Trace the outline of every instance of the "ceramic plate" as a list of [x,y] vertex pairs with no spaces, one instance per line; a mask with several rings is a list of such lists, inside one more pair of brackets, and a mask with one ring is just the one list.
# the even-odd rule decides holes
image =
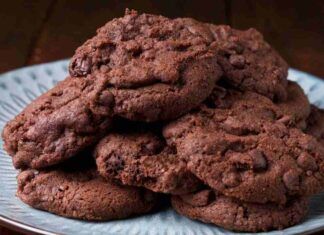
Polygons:
[[[170,209],[154,214],[124,220],[107,222],[86,222],[65,218],[30,208],[15,197],[16,185],[16,171],[12,166],[11,159],[5,152],[2,147],[3,144],[1,139],[0,144],[0,223],[4,223],[23,230],[27,230],[45,234],[98,234],[163,235],[173,235],[201,234],[205,235],[218,234],[231,234],[231,232],[214,226],[194,221],[178,215]],[[34,66],[17,70],[0,75],[0,132],[6,122],[12,118],[22,110],[25,106],[42,93],[54,86],[57,82],[65,77],[67,73],[67,60]],[[268,233],[272,235],[283,234],[305,234],[324,229],[324,194],[315,196],[311,199],[310,212],[308,216],[304,222],[300,224],[282,231],[275,231]],[[309,98],[312,103],[324,108],[324,82],[313,76],[290,68],[289,75],[289,79],[296,81],[303,87]]]

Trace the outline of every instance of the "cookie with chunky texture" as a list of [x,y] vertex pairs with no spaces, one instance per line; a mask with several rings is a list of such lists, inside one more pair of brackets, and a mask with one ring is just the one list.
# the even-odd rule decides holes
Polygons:
[[100,81],[95,81],[89,78],[75,78],[69,77],[59,83],[55,87],[39,97],[30,104],[19,114],[15,118],[8,122],[4,128],[2,135],[4,142],[4,147],[9,154],[13,159],[13,163],[16,168],[41,168],[53,165],[63,161],[69,158],[100,139],[109,129],[113,117],[110,104],[111,98],[108,93],[99,93]]
[[172,207],[180,214],[190,218],[202,221],[206,223],[211,223],[229,230],[249,232],[267,231],[271,230],[282,229],[297,224],[307,215],[308,205],[307,199],[303,198],[292,199],[285,205],[281,207],[273,204],[258,204],[241,202],[232,198],[217,194],[211,190],[207,189],[188,195],[172,196]]
[[[172,21],[161,16],[145,15],[138,16],[135,12],[129,12],[125,17],[113,20],[100,30],[99,36],[89,41],[76,55],[84,55],[83,51],[91,50],[95,48],[94,44],[98,46],[100,56],[96,55],[96,49],[92,54],[93,58],[108,60],[113,69],[102,73],[98,72],[83,76],[68,78],[33,102],[15,118],[8,123],[4,129],[3,135],[6,150],[13,157],[13,161],[16,168],[41,168],[58,163],[72,156],[84,148],[96,142],[109,127],[111,119],[115,116],[123,116],[128,118],[149,121],[155,121],[177,117],[200,104],[211,92],[221,74],[221,70],[214,55],[201,38],[184,27],[183,22]],[[80,67],[85,66],[87,59],[82,60]],[[71,66],[77,70],[79,66]],[[103,37],[107,33],[110,37]],[[139,57],[146,57],[139,61]],[[104,65],[100,70],[105,70]]]
[[324,185],[324,148],[315,138],[302,132],[302,130],[293,127],[298,114],[294,108],[284,108],[280,105],[274,104],[270,99],[252,92],[241,92],[226,89],[222,95],[219,90],[214,96],[210,97],[200,109],[172,122],[164,128],[164,135],[170,145],[176,147],[178,153],[187,163],[188,169],[210,187],[227,196],[234,197],[244,201],[261,203],[272,202],[284,204],[289,196],[294,195],[306,196],[321,191]]
[[216,49],[218,61],[224,72],[224,78],[226,82],[239,89],[253,91],[264,95],[275,100],[285,100],[288,94],[286,90],[287,83],[288,65],[281,57],[268,43],[264,41],[262,34],[252,28],[244,31],[233,29],[228,26],[207,24],[209,27],[214,37],[212,47]]
[[109,134],[99,142],[95,149],[95,156],[98,170],[102,176],[109,180],[117,181],[120,184],[136,186],[142,186],[156,192],[179,194],[188,193],[194,191],[201,185],[199,180],[192,174],[188,171],[186,163],[156,135],[148,131],[130,131],[126,132],[117,132]]
[[[212,91],[216,82],[224,72],[232,85],[249,90],[256,90],[270,97],[283,97],[279,91],[287,82],[279,76],[279,70],[285,70],[281,59],[262,39],[256,32],[248,33],[233,30],[226,26],[215,26],[198,22],[192,19],[170,19],[160,16],[144,14],[140,15],[133,11],[128,11],[124,17],[112,20],[99,30],[97,35],[78,49],[70,64],[70,73],[74,76],[67,79],[34,101],[16,117],[7,124],[3,131],[4,147],[12,157],[15,168],[41,168],[56,164],[74,155],[86,147],[93,144],[107,131],[114,116],[120,116],[134,120],[155,121],[175,118],[187,112],[201,103]],[[240,58],[246,56],[243,67],[237,66],[236,53],[243,53]],[[238,74],[235,69],[242,69],[243,78],[237,79]],[[265,58],[266,63],[258,61],[261,54]],[[228,60],[232,66],[224,66]],[[223,70],[217,64],[223,64]],[[220,54],[224,61],[219,60]],[[261,87],[267,87],[267,91]]]
[[147,120],[170,119],[185,113],[205,99],[210,93],[215,83],[224,72],[224,79],[234,86],[243,89],[253,90],[272,98],[285,99],[286,95],[287,75],[287,66],[283,59],[264,41],[261,34],[252,29],[245,31],[234,30],[227,26],[218,26],[201,22],[188,18],[171,19],[161,16],[146,14],[139,14],[134,11],[126,11],[126,15],[122,18],[114,19],[98,30],[97,35],[78,48],[70,63],[69,69],[71,76],[84,76],[88,74],[94,74],[106,77],[108,87],[114,95],[115,101],[114,111],[124,117],[135,120]]
[[119,186],[115,184],[107,182],[102,178],[98,174],[95,170],[72,171],[64,169],[55,169],[43,171],[30,170],[22,171],[18,177],[18,187],[17,196],[25,203],[37,209],[44,210],[61,216],[85,220],[109,220],[126,218],[135,215],[143,214],[149,212],[157,204],[156,195],[148,190],[133,187],[123,186]]
[[109,90],[114,96],[114,112],[118,115],[134,120],[152,121],[175,118],[187,112],[201,103],[211,92],[216,82],[220,77],[222,72],[219,66],[214,52],[210,50],[209,42],[195,32],[203,27],[198,22],[191,26],[181,19],[172,20],[162,16],[143,14],[139,15],[134,11],[127,11],[124,17],[111,20],[97,31],[97,35],[78,48],[70,63],[70,75],[75,76],[84,76],[88,74],[105,78],[106,82],[104,89]]

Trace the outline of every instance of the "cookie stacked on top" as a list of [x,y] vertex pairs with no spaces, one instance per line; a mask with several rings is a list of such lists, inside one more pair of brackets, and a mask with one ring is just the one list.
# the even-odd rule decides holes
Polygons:
[[321,191],[324,186],[324,112],[311,106],[299,85],[287,80],[288,66],[278,53],[267,44],[260,33],[253,29],[242,31],[233,29],[227,26],[204,23],[188,18],[171,19],[161,16],[139,13],[127,9],[125,16],[111,21],[97,31],[97,35],[78,48],[71,60],[69,70],[70,76],[27,106],[23,111],[7,124],[3,131],[4,147],[13,160],[14,167],[21,170],[18,177],[18,198],[33,207],[68,217],[89,220],[101,220],[120,219],[158,209],[161,194],[170,195],[173,208],[182,215],[236,231],[264,231],[292,226],[302,220],[307,212],[308,197]]

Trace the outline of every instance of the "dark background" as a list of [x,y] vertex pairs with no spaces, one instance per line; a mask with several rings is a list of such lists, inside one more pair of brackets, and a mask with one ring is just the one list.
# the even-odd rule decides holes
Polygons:
[[[254,27],[263,33],[267,41],[280,52],[292,67],[317,75],[324,78],[324,0],[278,0],[274,1],[266,0],[201,0],[195,1],[191,0],[143,0],[139,1],[97,0],[11,0],[1,1],[0,10],[0,73],[24,66],[71,57],[75,49],[88,38],[95,34],[96,29],[112,18],[122,16],[126,7],[135,9],[141,12],[160,14],[171,17],[193,17],[199,20],[212,22],[218,24],[228,24],[236,28],[243,29]],[[16,234],[0,227],[0,235]]]
[[212,22],[218,24],[229,24],[236,28],[243,29],[254,27],[263,33],[267,41],[275,47],[289,63],[293,67],[324,77],[324,0],[279,0],[275,1],[265,0],[201,0],[197,1],[183,0],[153,0],[129,1],[107,0],[11,0],[1,1],[0,12],[0,73],[23,66],[66,58],[71,56],[76,48],[83,42],[94,34],[96,29],[112,18],[122,16],[126,7],[136,9],[140,12],[147,12],[160,14],[171,17],[193,17],[200,20]]

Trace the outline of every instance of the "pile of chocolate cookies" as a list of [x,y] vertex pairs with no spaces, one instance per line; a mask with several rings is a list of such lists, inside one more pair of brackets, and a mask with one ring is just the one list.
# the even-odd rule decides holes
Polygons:
[[138,13],[132,10],[126,10],[125,17],[114,19],[98,30],[96,35],[77,49],[70,62],[69,77],[35,100],[7,124],[3,132],[4,147],[12,158],[14,167],[20,170],[18,178],[18,197],[32,207],[68,217],[87,220],[102,220],[121,219],[159,209],[162,194],[171,198],[172,206],[179,214],[228,229],[239,231],[264,231],[288,227],[300,222],[307,213],[308,197],[324,189],[324,111],[310,105],[302,89],[296,83],[287,81],[288,66],[278,53],[265,42],[261,34],[253,29],[242,31],[227,26],[204,23],[188,18],[171,19],[161,16]]

